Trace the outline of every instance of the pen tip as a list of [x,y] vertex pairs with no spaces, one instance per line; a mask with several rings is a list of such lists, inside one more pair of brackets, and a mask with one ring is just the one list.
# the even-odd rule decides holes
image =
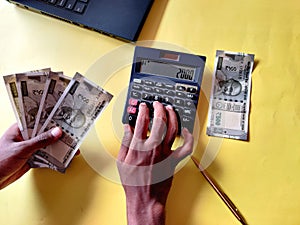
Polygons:
[[191,158],[197,167],[199,167],[199,163],[197,159],[193,156],[191,154]]
[[190,156],[193,161],[196,162],[197,162],[197,159],[192,155]]
[[198,169],[200,169],[201,172],[205,170],[199,162],[195,157],[191,155],[191,158]]

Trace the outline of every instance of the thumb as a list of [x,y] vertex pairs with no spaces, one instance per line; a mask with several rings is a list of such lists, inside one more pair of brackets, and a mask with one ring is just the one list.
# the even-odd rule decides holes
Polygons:
[[62,132],[61,128],[57,127],[55,127],[48,131],[40,134],[35,137],[32,138],[23,142],[24,150],[25,148],[28,153],[30,152],[31,154],[38,150],[54,143],[62,136]]
[[193,150],[193,144],[194,140],[192,135],[185,127],[182,131],[182,136],[183,134],[184,141],[183,145],[177,148],[172,155],[176,165],[183,159],[187,156],[191,154]]

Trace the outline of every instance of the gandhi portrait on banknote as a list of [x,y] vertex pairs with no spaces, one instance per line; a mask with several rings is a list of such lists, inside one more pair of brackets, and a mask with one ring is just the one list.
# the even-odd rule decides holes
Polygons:
[[216,96],[222,94],[228,96],[235,96],[239,95],[242,91],[242,84],[237,80],[232,78],[228,79],[226,75],[220,70],[218,70],[216,74],[216,78],[217,84],[215,87],[215,88],[214,92]]
[[73,128],[78,128],[82,127],[85,123],[86,122],[86,118],[83,112],[79,109],[74,109],[70,107],[66,106],[62,106],[64,107],[59,108],[58,112],[55,114],[53,118],[59,120],[61,120]]

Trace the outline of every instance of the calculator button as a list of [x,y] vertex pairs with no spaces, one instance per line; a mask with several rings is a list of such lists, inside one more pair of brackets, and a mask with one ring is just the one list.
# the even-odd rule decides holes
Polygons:
[[141,93],[136,91],[131,91],[131,97],[138,99],[142,98],[141,97]]
[[162,102],[162,97],[158,95],[154,95],[153,97],[153,101],[157,101]]
[[164,83],[160,82],[156,82],[155,85],[157,87],[163,88],[164,87]]
[[174,99],[169,97],[164,97],[163,102],[167,104],[173,105],[174,103]]
[[191,94],[190,93],[186,95],[186,97],[192,100],[196,100],[197,99],[196,96],[197,95]]
[[187,90],[187,92],[194,93],[196,93],[197,89],[196,87],[188,87]]
[[128,122],[130,126],[135,126],[136,121],[137,117],[136,115],[129,115],[128,118]]
[[184,104],[184,100],[176,98],[175,99],[175,105],[178,105],[183,106]]
[[154,86],[154,82],[149,80],[144,80],[144,84],[151,86]]
[[133,84],[132,87],[132,89],[136,90],[140,90],[141,91],[142,90],[142,86],[135,84]]
[[175,86],[171,84],[165,84],[165,88],[172,90],[176,89],[175,88]]
[[194,106],[194,102],[189,100],[186,100],[185,102],[185,106],[190,107]]
[[183,111],[183,114],[187,116],[192,117],[194,116],[195,112],[194,110],[189,108],[185,108]]
[[138,99],[130,98],[129,101],[129,105],[133,106],[137,106],[139,102]]
[[189,117],[183,116],[182,117],[182,127],[186,127],[187,128],[191,131],[193,128],[193,119]]
[[140,79],[134,78],[136,79],[133,79],[134,84],[135,83],[142,84],[143,83],[141,79]]
[[153,88],[148,86],[144,86],[143,90],[149,92],[153,92]]
[[185,98],[186,96],[186,94],[182,92],[176,92],[176,96],[181,98]]
[[151,94],[147,93],[143,93],[142,95],[142,99],[145,100],[152,100],[153,98]]
[[136,107],[128,106],[127,109],[127,113],[132,114],[136,114],[137,112],[137,108]]
[[155,88],[154,91],[159,94],[163,94],[163,89]]
[[175,94],[175,92],[171,90],[165,90],[165,94],[170,96],[174,96]]
[[176,90],[181,91],[185,91],[186,90],[185,86],[179,85],[177,85],[176,88]]

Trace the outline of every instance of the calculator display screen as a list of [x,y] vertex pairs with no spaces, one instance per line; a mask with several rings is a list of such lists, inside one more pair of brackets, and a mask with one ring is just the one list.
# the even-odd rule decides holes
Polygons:
[[192,81],[194,78],[196,72],[196,68],[194,67],[185,66],[169,63],[157,61],[155,61],[147,59],[140,59],[140,67],[138,72],[145,74],[157,75],[169,77],[179,79]]

